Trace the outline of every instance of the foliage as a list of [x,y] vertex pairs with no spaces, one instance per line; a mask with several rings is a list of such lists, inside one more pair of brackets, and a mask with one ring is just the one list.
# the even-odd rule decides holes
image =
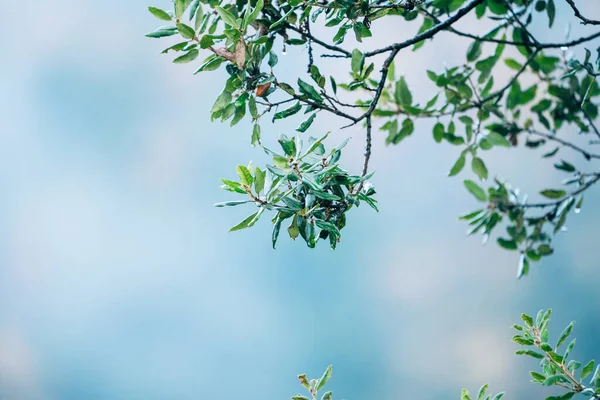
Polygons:
[[[600,130],[597,126],[600,66],[600,48],[594,51],[594,40],[600,38],[600,21],[584,16],[573,0],[564,0],[573,20],[593,29],[589,35],[572,39],[568,30],[562,41],[549,42],[534,24],[546,23],[549,30],[555,29],[556,0],[262,0],[175,0],[172,11],[149,6],[150,14],[169,23],[146,35],[152,38],[179,36],[178,42],[163,51],[176,53],[173,63],[193,63],[202,52],[208,54],[195,73],[224,68],[229,76],[210,111],[212,120],[229,121],[232,127],[245,118],[252,122],[251,145],[261,147],[273,160],[266,168],[239,165],[236,169],[239,180],[223,180],[223,189],[246,197],[215,205],[220,208],[252,203],[259,209],[232,228],[231,232],[253,226],[267,210],[274,212],[272,241],[274,248],[284,220],[290,220],[287,230],[292,240],[300,236],[311,249],[319,239],[328,239],[332,249],[337,246],[350,209],[364,202],[377,210],[369,167],[373,126],[386,134],[385,144],[397,145],[413,135],[421,121],[433,121],[432,136],[435,143],[447,143],[459,149],[457,160],[448,168],[450,178],[470,170],[474,176],[463,179],[463,186],[482,206],[460,218],[469,224],[469,235],[481,233],[485,242],[494,234],[499,247],[519,253],[518,278],[528,274],[530,264],[554,253],[552,237],[565,229],[568,216],[581,210],[585,191],[600,181],[600,171],[595,163],[600,157],[592,148],[600,143]],[[555,346],[549,344],[548,324],[551,312],[541,310],[535,319],[523,314],[524,326],[516,325],[513,340],[523,347],[516,353],[540,359],[540,371],[532,371],[533,382],[561,388],[567,391],[546,400],[570,399],[577,394],[600,400],[600,366],[567,359],[575,343],[574,339],[562,350],[572,332],[573,322],[561,334]],[[541,200],[530,202],[527,195],[490,172],[484,158],[489,150],[508,150],[521,146],[534,152],[544,148],[540,158],[554,161],[552,166],[566,175],[556,187],[538,189]],[[468,42],[464,63],[456,66],[431,66],[423,72],[436,89],[424,100],[417,99],[411,91],[410,78],[395,74],[394,60],[403,49],[418,50],[443,31]],[[341,152],[347,140],[327,151],[324,142],[328,135],[307,136],[316,118],[323,113],[335,115],[347,126],[363,125],[365,144],[363,169],[356,175],[341,168]],[[372,25],[385,16],[403,24],[418,23],[420,27],[412,37],[377,49],[367,49]],[[282,40],[284,53],[287,46],[306,49],[306,73],[290,83],[281,78],[275,44]],[[261,134],[266,119],[274,122],[301,114],[306,114],[293,135],[279,136],[280,152],[264,146]],[[323,76],[314,55],[319,50],[321,59],[338,58],[346,63],[346,74]],[[320,379],[298,378],[313,400],[331,376],[331,366]],[[466,17],[490,28],[484,35],[456,29],[456,23]],[[504,394],[490,395],[486,384],[478,391],[477,400],[499,400]],[[360,48],[343,47],[347,36],[352,34]],[[313,34],[314,25],[326,28],[323,38]],[[471,400],[469,393],[463,389],[462,400]],[[320,400],[331,400],[331,392],[326,392]],[[299,394],[294,400],[311,400]],[[500,77],[508,71],[508,78],[503,81]],[[501,226],[507,231],[497,235]]]
[[[283,219],[291,218],[290,237],[301,235],[309,247],[314,247],[317,238],[328,238],[334,248],[350,207],[365,202],[375,207],[368,179],[373,124],[386,134],[386,144],[397,145],[412,135],[421,120],[435,120],[432,132],[435,143],[447,142],[460,150],[457,158],[448,175],[459,176],[469,165],[475,179],[463,179],[464,186],[483,206],[461,218],[469,224],[468,234],[482,233],[485,241],[502,226],[507,230],[496,239],[501,248],[520,252],[518,277],[528,274],[529,264],[553,253],[552,236],[564,229],[569,214],[580,210],[585,192],[600,180],[600,171],[592,164],[600,158],[590,147],[600,143],[600,131],[595,123],[598,115],[600,48],[596,57],[589,48],[600,35],[599,22],[585,17],[571,0],[565,0],[574,20],[595,28],[588,36],[556,42],[543,41],[546,32],[534,33],[534,22],[555,30],[556,0],[374,0],[235,0],[175,0],[172,11],[150,6],[149,11],[159,19],[169,23],[146,35],[152,38],[179,36],[178,42],[165,49],[164,53],[176,52],[174,63],[192,63],[203,53],[209,54],[199,65],[196,73],[224,68],[229,75],[211,110],[211,120],[230,121],[231,126],[248,117],[254,124],[251,143],[262,147],[261,128],[269,115],[273,122],[302,113],[306,115],[293,138],[280,137],[284,155],[265,149],[275,164],[256,171],[274,186],[261,197],[250,189],[256,175],[244,173],[238,182],[223,188],[248,195],[258,211],[231,230],[251,227],[265,210],[274,211],[274,237]],[[539,189],[539,195],[547,200],[532,202],[517,189],[488,171],[485,152],[498,148],[524,147],[533,150],[547,147],[541,158],[561,158],[553,166],[566,174],[561,186]],[[411,92],[409,77],[395,75],[394,60],[403,49],[417,50],[444,31],[469,42],[463,65],[442,68],[433,64],[424,73],[437,89],[422,105]],[[319,114],[334,114],[348,126],[363,124],[366,146],[363,172],[351,176],[338,166],[339,153],[325,153],[320,146],[310,154],[294,151]],[[421,25],[412,38],[380,48],[365,50],[372,35],[371,27],[384,17]],[[290,83],[280,79],[276,44],[280,39],[285,46],[307,48],[307,74]],[[315,54],[320,49],[321,60],[332,57],[346,59],[346,74],[326,77],[320,72]],[[492,29],[483,35],[457,30],[456,23],[469,15]],[[347,35],[353,35],[362,48],[343,47]],[[313,34],[313,25],[331,29],[321,38]],[[343,98],[358,95],[364,98],[353,103]],[[581,166],[572,161],[577,153],[584,160]],[[579,145],[575,136],[581,136],[587,144]],[[499,77],[506,71],[511,72],[504,82]],[[386,56],[376,67],[377,55]],[[220,205],[238,205],[238,201]],[[280,186],[290,188],[281,193]]]
[[[539,360],[539,371],[529,371],[533,382],[544,386],[560,388],[562,394],[548,397],[545,400],[569,400],[577,394],[581,394],[592,399],[600,399],[600,365],[596,366],[594,359],[584,363],[572,359],[568,361],[569,356],[575,345],[575,339],[569,340],[573,330],[574,322],[572,322],[563,330],[554,346],[550,345],[548,326],[552,310],[540,310],[535,318],[525,314],[520,317],[525,325],[514,325],[517,334],[511,339],[523,348],[518,350],[515,354],[529,356]],[[291,400],[316,400],[318,391],[322,389],[331,377],[332,368],[330,365],[321,378],[308,380],[304,374],[298,376],[300,382],[310,393],[311,398],[300,395],[294,396]],[[494,395],[488,393],[488,384],[481,386],[475,397],[471,397],[467,389],[462,389],[461,400],[500,400],[504,395],[504,391]],[[322,395],[321,400],[331,400],[333,392],[329,391]]]
[[233,231],[253,226],[265,210],[275,210],[276,214],[273,220],[274,226],[272,237],[273,248],[275,247],[283,221],[291,218],[291,222],[287,229],[289,236],[294,239],[301,235],[309,247],[314,247],[319,239],[329,239],[331,248],[335,249],[346,221],[346,212],[354,205],[358,206],[362,200],[377,210],[376,201],[370,197],[376,192],[370,184],[364,184],[368,176],[351,176],[337,164],[347,140],[327,153],[322,142],[327,136],[317,139],[310,137],[306,144],[298,134],[295,138],[290,139],[283,135],[278,139],[284,153],[278,153],[265,147],[265,151],[272,156],[274,165],[268,165],[265,171],[253,166],[237,166],[239,181],[223,180],[223,189],[248,196],[248,200],[217,203],[217,207],[234,206],[251,202],[259,203],[260,209],[230,230]]
[[[529,356],[539,360],[539,371],[529,371],[533,382],[545,386],[562,388],[563,394],[549,397],[545,400],[568,400],[578,394],[595,399],[600,399],[600,365],[596,366],[594,359],[584,363],[574,360],[568,360],[569,356],[575,345],[575,339],[569,340],[573,330],[574,322],[572,322],[563,330],[554,346],[550,345],[548,326],[552,310],[540,310],[535,319],[528,315],[522,314],[523,325],[514,325],[517,334],[511,339],[522,347],[516,354]],[[484,396],[488,386],[485,385],[478,391],[477,400],[489,400],[490,396]],[[468,391],[463,389],[461,400],[471,400]],[[494,400],[499,400],[503,393],[494,396]],[[560,350],[561,346],[565,350]]]
[[[312,379],[308,380],[305,373],[298,376],[301,385],[308,390],[310,397],[306,397],[300,394],[292,397],[292,400],[317,400],[319,391],[324,388],[327,383],[331,377],[332,373],[332,366],[329,366],[323,374],[321,378],[317,379]],[[327,391],[321,396],[321,400],[333,400],[332,391]]]

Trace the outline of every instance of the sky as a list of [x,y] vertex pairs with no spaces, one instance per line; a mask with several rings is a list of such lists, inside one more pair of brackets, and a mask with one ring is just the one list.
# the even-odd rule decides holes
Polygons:
[[[250,230],[228,233],[228,229],[252,211],[247,208],[215,209],[212,204],[232,198],[218,188],[221,178],[235,178],[235,165],[268,162],[266,155],[250,145],[251,127],[246,121],[233,128],[210,120],[209,109],[225,83],[223,71],[193,75],[196,65],[176,65],[159,52],[170,43],[143,37],[161,23],[145,10],[148,5],[168,8],[169,1],[63,1],[6,5],[0,44],[3,56],[0,81],[0,400],[11,400],[268,398],[285,399],[303,390],[296,377],[300,372],[316,378],[332,363],[334,372],[330,385],[336,399],[457,399],[463,386],[475,391],[488,381],[493,391],[507,390],[507,399],[555,393],[529,384],[528,372],[536,363],[516,356],[510,328],[522,311],[533,315],[539,308],[553,308],[552,330],[557,335],[570,320],[575,319],[576,358],[600,358],[600,307],[597,238],[600,211],[592,206],[600,200],[598,189],[591,189],[581,214],[570,217],[567,230],[555,237],[556,253],[531,269],[528,278],[516,280],[517,255],[465,235],[466,227],[456,217],[478,206],[457,178],[446,177],[460,150],[432,142],[430,122],[419,123],[414,134],[397,146],[385,147],[383,133],[375,131],[372,164],[381,212],[362,207],[353,211],[336,252],[323,245],[313,250],[282,236],[276,251],[270,247],[270,224],[267,217]],[[405,75],[417,102],[430,99],[432,89],[423,72],[462,62],[467,43],[445,33],[418,52],[402,51],[396,60],[396,73]],[[501,149],[485,155],[489,170],[532,194],[563,179],[537,152]],[[347,169],[360,170],[364,132],[359,128],[340,130],[340,120],[318,117],[311,129],[315,136],[332,130],[332,143],[353,137],[344,155]],[[419,27],[383,20],[374,25],[374,38],[360,45],[366,50],[409,35]],[[280,55],[282,76],[291,81],[300,73],[306,50],[299,49]],[[263,140],[274,142],[279,134],[292,132],[299,120],[263,125]],[[560,3],[555,30],[549,39],[562,37],[569,15]],[[322,72],[330,74],[345,70],[344,61],[318,61]],[[470,20],[463,26],[483,33],[487,25]],[[587,30],[572,26],[573,38]]]

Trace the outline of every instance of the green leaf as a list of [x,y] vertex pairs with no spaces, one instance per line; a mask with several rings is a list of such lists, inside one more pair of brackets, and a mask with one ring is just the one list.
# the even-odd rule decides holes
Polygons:
[[316,386],[316,389],[317,391],[323,388],[330,378],[332,373],[332,365],[328,366],[326,370],[318,382]]
[[192,0],[175,0],[175,9],[176,17],[179,18],[181,17],[190,4],[191,4]]
[[297,102],[296,104],[289,108],[276,113],[273,117],[273,121],[286,118],[291,116],[297,113],[301,110],[302,106],[300,102]]
[[297,215],[295,215],[292,221],[292,222],[288,228],[288,233],[291,239],[294,240],[298,237],[300,233],[297,223]]
[[222,110],[226,107],[231,103],[232,97],[231,93],[227,92],[228,91],[223,91],[218,97],[213,105],[211,109],[211,113],[213,113]]
[[522,68],[522,65],[515,60],[511,58],[508,58],[504,60],[504,61],[507,66],[512,69],[518,71]]
[[154,7],[148,7],[149,12],[151,13],[157,18],[161,20],[167,21],[171,21],[171,16],[166,12],[161,9]]
[[596,361],[592,360],[582,367],[580,378],[582,380],[584,379],[591,374],[594,369],[595,363],[595,362]]
[[532,317],[528,315],[523,313],[522,315],[521,313],[521,319],[525,322],[528,327],[533,328],[534,326],[534,322]]
[[322,96],[319,94],[313,86],[303,81],[299,78],[298,79],[298,85],[301,93],[317,102],[321,103],[323,100]]
[[326,392],[322,397],[321,400],[332,400],[332,391],[330,391]]
[[197,74],[203,71],[212,71],[218,69],[221,64],[224,60],[222,57],[214,56],[216,55],[212,55],[207,58],[199,68],[193,74]]
[[261,168],[256,168],[255,173],[255,177],[254,181],[255,189],[257,195],[262,191],[263,191],[265,183],[265,172],[260,169]]
[[572,398],[576,393],[577,392],[569,392],[562,395],[556,396],[550,396],[545,399],[547,400],[568,400]]
[[480,400],[484,400],[485,395],[488,388],[489,387],[488,384],[485,384],[479,389],[477,399]]
[[316,113],[312,113],[306,120],[304,120],[296,130],[296,131],[300,132],[304,132],[310,127],[314,120],[316,116]]
[[156,29],[156,30],[145,35],[146,37],[153,38],[159,38],[171,36],[176,35],[178,32],[176,27],[171,27],[165,26],[167,27],[160,27]]
[[325,230],[329,232],[337,237],[341,236],[341,235],[338,228],[333,224],[322,220],[316,219],[315,222],[317,226],[318,227],[323,230]]
[[487,196],[484,190],[474,182],[471,180],[464,180],[464,185],[470,193],[474,195],[479,201],[487,201]]
[[596,387],[596,388],[600,387],[600,365],[598,365],[591,379],[590,380],[590,385]]
[[264,0],[258,0],[255,7],[246,19],[245,24],[247,26],[251,24],[260,16],[260,12],[261,12],[264,6]]
[[341,199],[339,196],[325,192],[316,190],[312,192],[315,196],[323,200],[336,201],[342,200]]
[[174,59],[173,62],[179,64],[188,63],[195,60],[198,56],[199,55],[199,51],[197,49],[193,49],[188,52]]
[[253,119],[257,119],[259,115],[258,112],[256,100],[254,96],[250,96],[248,101],[248,105],[249,111]]
[[559,348],[568,338],[572,332],[574,324],[574,322],[571,322],[563,331],[560,336],[556,346],[556,348]]
[[236,167],[236,173],[237,171],[239,177],[242,184],[247,186],[251,186],[253,182],[253,178],[251,173],[250,172],[247,167],[240,165]]
[[235,206],[252,202],[252,200],[242,200],[240,201],[232,201],[216,203],[215,202],[214,207],[226,207]]
[[575,172],[576,170],[576,168],[571,164],[565,161],[566,160],[561,160],[561,163],[559,164],[554,164],[554,167],[557,169],[568,172]]
[[532,350],[520,350],[515,353],[518,355],[527,355],[537,359],[543,359],[544,357],[543,355]]
[[486,141],[494,146],[511,147],[511,145],[509,141],[504,137],[498,133],[496,132],[490,131],[485,137]]
[[400,104],[404,106],[410,106],[412,103],[412,95],[403,76],[402,78],[397,82],[395,92],[396,101]]
[[471,400],[469,393],[467,389],[462,389],[461,394],[461,400]]
[[236,231],[250,227],[253,220],[258,216],[260,211],[257,211],[257,212],[249,216],[245,219],[230,229],[229,232],[233,232]]
[[182,37],[186,39],[192,39],[195,37],[195,33],[194,29],[185,24],[181,23],[177,23],[177,28]]
[[486,180],[488,177],[488,172],[487,168],[484,163],[480,158],[476,157],[472,158],[472,162],[471,166],[474,173],[482,180]]
[[438,143],[440,143],[443,139],[443,138],[445,131],[444,126],[442,123],[438,122],[439,123],[436,123],[433,129],[433,134],[434,140]]
[[275,222],[272,234],[272,244],[274,250],[276,247],[276,243],[279,235],[282,222],[282,219],[279,217],[277,217],[276,222]]
[[554,0],[548,0],[546,9],[549,20],[549,27],[551,28],[554,22],[555,18],[556,11],[555,7]]
[[560,148],[558,147],[555,148],[555,149],[547,153],[542,156],[544,158],[549,158],[553,156],[558,153],[558,152]]
[[462,216],[458,218],[461,220],[470,220],[482,213],[485,210],[480,209]]
[[503,248],[507,250],[516,250],[517,248],[517,242],[516,244],[515,240],[511,240],[505,239],[500,237],[500,238],[497,239],[498,244]]
[[305,154],[301,157],[299,158],[302,158],[309,154],[310,154],[315,151],[328,136],[330,132],[328,132],[322,137],[314,142]]
[[547,189],[542,191],[539,193],[545,197],[552,199],[558,199],[563,197],[566,195],[566,191],[563,190]]
[[533,377],[534,381],[539,382],[543,382],[546,378],[546,376],[542,374],[538,373],[534,371],[530,371],[530,375]]
[[255,124],[253,128],[253,131],[251,141],[252,146],[254,146],[258,144],[260,144],[260,138],[261,130],[260,125],[256,124]]
[[293,7],[277,21],[274,23],[270,25],[269,30],[271,31],[275,28],[281,25],[286,21],[290,14],[296,10]]
[[461,172],[465,164],[466,158],[464,153],[461,153],[461,154],[451,169],[448,175],[449,176],[454,176]]
[[563,383],[568,382],[568,380],[564,375],[560,374],[556,374],[546,378],[544,382],[542,384],[545,386],[551,386],[556,384],[557,383]]
[[476,60],[481,54],[481,41],[477,40],[474,40],[470,45],[467,51],[467,53],[466,57],[469,62],[472,62]]
[[170,50],[175,51],[177,52],[182,50],[187,47],[189,43],[186,41],[184,41],[176,44],[162,51],[162,54],[167,54]]
[[361,51],[357,49],[352,50],[351,64],[351,68],[352,72],[356,75],[360,75],[361,72],[363,67],[365,58]]
[[225,23],[237,29],[241,28],[240,27],[235,16],[230,12],[222,8],[223,7],[216,6],[215,9],[217,12],[221,17]]
[[197,14],[197,11],[202,9],[201,8],[200,1],[198,0],[193,0],[191,4],[191,5],[189,13],[189,19],[190,21],[194,19],[196,16],[200,16],[200,17],[204,14],[200,11],[201,12]]

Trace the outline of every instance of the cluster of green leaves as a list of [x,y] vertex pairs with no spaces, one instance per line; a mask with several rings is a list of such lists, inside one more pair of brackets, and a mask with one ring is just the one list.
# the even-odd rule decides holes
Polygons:
[[[552,310],[540,310],[535,318],[525,314],[520,317],[525,325],[514,325],[517,334],[511,339],[524,348],[516,350],[516,354],[529,356],[539,360],[539,371],[529,371],[533,382],[544,386],[561,388],[564,393],[559,395],[547,397],[546,400],[569,400],[578,393],[593,399],[600,399],[600,365],[596,366],[594,359],[584,363],[572,359],[568,360],[569,356],[575,345],[576,339],[569,340],[573,330],[574,322],[572,322],[563,330],[554,346],[550,344],[548,326]],[[484,395],[489,386],[485,385],[478,391],[477,400],[489,400],[490,396]],[[461,400],[471,400],[468,391],[463,388]],[[494,400],[500,399],[504,393],[494,396]],[[566,344],[564,351],[560,349]]]
[[[550,344],[549,339],[548,324],[552,310],[540,310],[535,319],[523,313],[522,318],[524,325],[514,325],[517,333],[512,340],[525,348],[517,351],[518,355],[526,355],[540,360],[540,370],[530,372],[534,382],[547,386],[559,387],[568,391],[564,394],[547,398],[547,400],[567,400],[579,393],[595,399],[600,399],[600,365],[596,366],[594,360],[583,363],[572,359],[568,361],[569,356],[575,345],[576,339],[569,340],[574,326],[573,321],[563,330],[554,346]],[[566,344],[566,348],[562,352],[560,348]]]
[[377,211],[376,200],[372,198],[376,191],[367,181],[372,174],[361,176],[351,175],[337,164],[347,140],[327,152],[323,143],[328,134],[318,139],[311,137],[305,142],[299,134],[292,138],[281,135],[278,141],[283,152],[277,152],[262,146],[266,153],[272,157],[273,165],[267,165],[266,170],[251,166],[237,166],[239,181],[223,180],[223,189],[228,191],[245,195],[249,199],[238,201],[232,201],[215,204],[218,208],[250,203],[254,203],[259,209],[230,230],[235,231],[253,226],[266,210],[274,211],[272,241],[273,247],[275,247],[284,220],[291,220],[287,230],[290,237],[295,240],[299,235],[310,248],[315,247],[318,239],[328,239],[332,249],[335,249],[341,236],[341,229],[346,225],[346,213],[354,206],[359,206],[363,201]]
[[[476,399],[479,400],[500,400],[504,396],[504,392],[501,392],[495,395],[487,393],[489,387],[486,383],[478,391]],[[469,393],[468,389],[462,389],[461,396],[461,400],[473,400]]]
[[[506,182],[493,177],[491,187],[482,186],[492,178],[483,155],[492,148],[515,148],[521,143],[533,150],[549,144],[555,145],[540,156],[545,159],[555,157],[561,149],[574,150],[587,161],[600,158],[586,149],[572,145],[569,139],[557,136],[560,130],[600,136],[593,123],[598,116],[598,107],[594,100],[600,96],[600,87],[596,81],[600,66],[600,48],[594,62],[591,50],[585,49],[584,59],[580,60],[553,45],[545,47],[534,39],[528,29],[536,14],[542,13],[547,17],[549,26],[553,26],[555,14],[554,1],[539,1],[485,2],[476,8],[476,17],[483,18],[487,7],[499,23],[491,31],[472,41],[466,52],[466,64],[448,68],[441,72],[427,70],[427,76],[438,89],[423,106],[415,103],[405,76],[397,77],[391,64],[378,106],[372,115],[388,120],[379,126],[387,135],[386,144],[398,144],[414,132],[416,118],[437,118],[432,131],[435,143],[445,142],[463,148],[449,171],[449,177],[457,176],[468,167],[477,179],[463,179],[464,187],[479,201],[487,205],[460,218],[469,222],[468,235],[482,233],[484,243],[504,220],[508,237],[498,237],[496,241],[503,249],[520,252],[517,276],[528,274],[529,264],[553,253],[551,241],[553,235],[564,229],[570,211],[578,213],[582,206],[584,191],[600,180],[600,172],[586,172],[585,168],[564,159],[554,163],[554,168],[568,174],[562,183],[566,187],[539,190],[539,195],[549,201],[534,204]],[[509,84],[497,85],[493,71],[501,67],[514,71]],[[434,10],[425,13],[421,33],[439,21]],[[504,57],[505,50],[512,42],[522,58]],[[522,89],[520,79],[527,74],[538,81]],[[369,79],[367,89],[371,90],[381,83]],[[458,8],[464,1],[449,2]],[[520,7],[511,13],[507,5]],[[412,49],[416,49],[424,43],[419,41]],[[562,59],[551,51],[562,53]],[[484,56],[487,47],[492,51]]]
[[[215,70],[223,66],[228,74],[224,87],[211,108],[211,119],[235,124],[248,117],[253,123],[251,144],[261,146],[261,126],[267,114],[272,122],[304,113],[296,131],[301,134],[309,130],[319,113],[330,113],[354,124],[367,121],[367,149],[363,174],[352,179],[366,179],[370,155],[371,119],[378,118],[387,144],[399,144],[415,132],[417,120],[434,118],[433,137],[436,143],[446,142],[460,148],[460,154],[448,172],[452,178],[470,169],[475,177],[463,179],[464,186],[475,198],[487,206],[461,217],[470,224],[469,234],[482,233],[485,243],[499,226],[506,226],[507,235],[496,239],[500,247],[520,252],[518,276],[527,275],[529,264],[553,253],[551,241],[554,234],[564,229],[569,213],[580,209],[585,191],[600,180],[600,172],[589,172],[565,156],[553,167],[568,174],[563,183],[565,187],[539,190],[539,195],[549,200],[544,203],[532,203],[506,182],[493,176],[485,161],[485,152],[495,148],[509,148],[523,145],[533,150],[552,144],[556,145],[542,154],[545,159],[553,158],[564,148],[577,152],[587,161],[598,160],[600,156],[573,143],[558,132],[577,130],[579,134],[600,136],[594,122],[598,115],[600,53],[594,58],[588,48],[582,56],[569,56],[564,46],[589,43],[596,36],[560,43],[545,43],[531,34],[531,23],[541,18],[552,29],[556,14],[555,0],[408,0],[398,3],[386,0],[338,0],[333,2],[312,0],[237,0],[231,3],[223,0],[175,0],[172,11],[149,7],[153,16],[170,23],[148,34],[152,38],[179,36],[183,40],[167,48],[163,53],[176,52],[175,64],[195,61],[202,52],[209,53],[196,72]],[[405,76],[396,77],[393,60],[399,49],[409,47],[417,51],[440,30],[436,28],[465,14],[473,10],[476,18],[494,22],[494,27],[482,36],[461,32],[449,24],[443,29],[470,41],[464,64],[440,70],[433,66],[425,72],[436,88],[423,105],[416,101]],[[370,51],[340,47],[351,30],[359,43],[372,36],[371,23],[383,17],[394,17],[406,22],[419,20],[420,26],[413,40]],[[308,47],[307,73],[295,82],[285,82],[277,76],[278,55],[273,49],[278,38],[287,46]],[[334,56],[348,59],[347,76],[323,76],[313,57],[313,46],[317,44]],[[368,98],[351,104],[344,101],[339,88],[352,92],[362,90]],[[311,23],[334,29],[330,37],[319,39],[310,32]],[[381,77],[372,76],[378,69],[370,56],[389,53],[381,69]],[[498,82],[498,69],[508,70],[513,76],[506,82]],[[315,246],[309,223],[304,234],[310,247]],[[346,197],[363,196],[372,201],[362,190],[355,194],[347,189]],[[289,213],[277,214],[274,225]],[[338,233],[327,229],[329,240]],[[513,47],[516,51],[507,56],[507,49]],[[342,202],[351,203],[337,192]],[[250,226],[257,221],[253,218],[246,222]],[[293,226],[291,236],[297,235]]]
[[[570,339],[574,326],[574,322],[570,323],[561,333],[554,346],[550,344],[548,327],[552,310],[540,310],[534,318],[525,314],[520,317],[525,324],[512,326],[518,333],[511,339],[523,348],[516,351],[516,355],[525,355],[540,360],[539,371],[529,371],[533,382],[544,386],[560,388],[563,394],[547,397],[546,400],[568,400],[578,394],[594,399],[600,400],[600,365],[596,365],[594,359],[585,363],[568,358],[575,345],[576,339]],[[324,386],[331,376],[331,365],[319,380],[314,379],[309,382],[304,374],[299,375],[300,383],[309,390],[311,398],[300,395],[294,396],[291,400],[316,400],[318,391]],[[478,391],[475,397],[472,397],[467,389],[463,389],[461,393],[461,400],[500,400],[506,393],[502,392],[495,394],[488,393],[489,386],[485,384]],[[324,394],[322,400],[331,399],[331,391]]]
[[[317,400],[319,391],[323,389],[331,377],[332,373],[332,366],[329,366],[324,373],[319,379],[307,379],[306,374],[302,374],[298,376],[301,385],[308,390],[310,398],[299,394],[292,397],[292,400]],[[320,400],[332,400],[332,391],[327,391],[321,396]]]

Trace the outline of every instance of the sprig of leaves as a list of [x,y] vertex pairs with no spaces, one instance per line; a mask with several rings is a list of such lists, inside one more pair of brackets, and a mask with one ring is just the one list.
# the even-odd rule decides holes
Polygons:
[[596,366],[594,360],[583,363],[573,359],[568,359],[575,345],[575,339],[570,339],[575,322],[570,323],[561,333],[555,345],[550,344],[548,327],[552,310],[540,310],[535,318],[525,314],[521,317],[525,325],[513,325],[517,333],[512,340],[524,348],[515,352],[520,355],[525,355],[540,360],[540,370],[531,372],[532,382],[547,386],[559,387],[567,391],[561,395],[548,397],[547,400],[567,400],[579,393],[591,398],[600,399],[600,365]]
[[[332,373],[332,366],[329,366],[325,371],[322,376],[318,379],[307,379],[306,374],[302,374],[298,376],[301,385],[308,390],[310,397],[307,397],[300,394],[292,397],[292,400],[317,400],[319,392],[323,389],[331,377]],[[321,396],[320,400],[332,400],[332,391],[327,391]]]
[[217,207],[230,207],[253,202],[259,209],[230,230],[235,231],[253,226],[266,210],[274,212],[272,241],[274,249],[282,226],[285,220],[290,221],[287,231],[291,239],[302,238],[310,248],[315,247],[319,239],[328,239],[331,247],[335,249],[341,237],[341,230],[346,224],[346,213],[354,206],[358,207],[362,202],[377,210],[376,201],[373,197],[375,190],[368,180],[372,174],[364,176],[351,175],[337,164],[348,139],[327,152],[323,143],[328,134],[318,139],[310,137],[305,141],[299,134],[292,138],[281,135],[278,141],[282,152],[277,152],[263,146],[264,151],[272,158],[273,164],[267,165],[264,170],[252,165],[236,167],[239,180],[223,180],[222,189],[232,192],[246,195],[249,199],[238,201],[230,201],[216,204]]

